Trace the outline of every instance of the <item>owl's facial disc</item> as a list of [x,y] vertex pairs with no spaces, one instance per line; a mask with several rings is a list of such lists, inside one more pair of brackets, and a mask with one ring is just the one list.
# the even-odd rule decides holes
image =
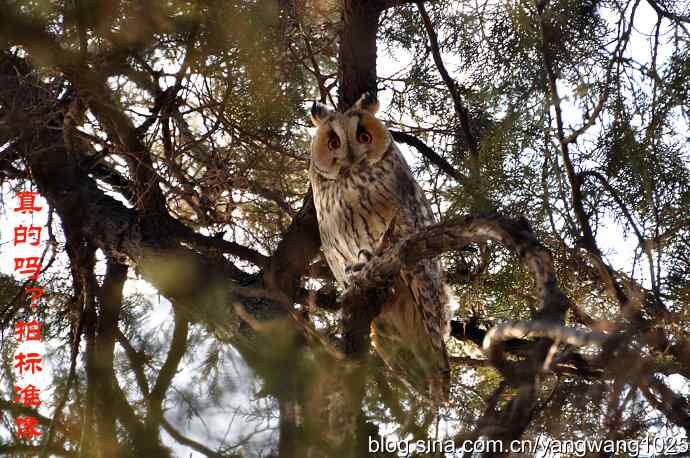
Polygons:
[[318,127],[312,143],[312,165],[315,171],[325,178],[334,180],[341,176],[346,176],[360,167],[365,167],[381,160],[391,143],[390,135],[382,122],[374,116],[376,106],[372,103],[365,104],[361,101],[344,113],[335,112],[320,104],[315,104],[311,113],[314,124]]
[[341,168],[345,165],[348,154],[348,138],[342,124],[340,118],[343,114],[331,113],[328,117],[320,123],[312,143],[312,167],[322,176],[329,179],[335,179],[339,176]]
[[370,112],[365,110],[352,110],[353,119],[357,119],[357,123],[354,130],[354,140],[360,147],[370,164],[374,164],[380,160],[388,149],[391,143],[389,132],[383,123]]

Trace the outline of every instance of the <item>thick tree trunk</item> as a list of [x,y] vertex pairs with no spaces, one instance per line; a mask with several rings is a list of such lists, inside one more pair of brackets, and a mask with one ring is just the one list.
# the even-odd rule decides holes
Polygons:
[[362,94],[368,91],[377,91],[377,72],[376,68],[377,50],[376,41],[379,18],[383,9],[382,2],[374,0],[343,0],[342,18],[343,28],[341,34],[339,53],[339,109],[343,110],[348,108],[356,102]]

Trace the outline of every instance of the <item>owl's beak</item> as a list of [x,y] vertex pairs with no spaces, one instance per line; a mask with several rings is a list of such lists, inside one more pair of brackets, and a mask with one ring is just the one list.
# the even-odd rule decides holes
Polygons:
[[355,157],[354,152],[349,144],[348,143],[347,150],[347,154],[345,158],[345,163],[349,166],[350,166],[354,165],[355,161]]

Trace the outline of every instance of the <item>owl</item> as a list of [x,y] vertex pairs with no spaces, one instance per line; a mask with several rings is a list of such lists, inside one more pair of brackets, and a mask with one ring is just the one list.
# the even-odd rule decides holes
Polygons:
[[[374,95],[366,92],[349,111],[337,112],[320,103],[314,103],[311,112],[312,121],[317,128],[312,142],[309,174],[324,256],[339,284],[346,288],[350,276],[390,237],[399,238],[419,231],[435,222],[431,208],[404,158],[384,124],[375,116],[379,103]],[[445,402],[449,387],[449,368],[445,342],[449,324],[448,298],[440,264],[435,258],[402,269],[393,281],[392,294],[370,326],[373,346],[387,365],[402,376],[402,380],[416,388],[426,390],[435,401]]]

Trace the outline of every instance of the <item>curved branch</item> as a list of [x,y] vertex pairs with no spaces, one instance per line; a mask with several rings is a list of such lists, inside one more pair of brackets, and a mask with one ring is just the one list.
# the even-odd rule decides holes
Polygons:
[[449,250],[460,249],[471,243],[479,243],[491,240],[501,244],[518,255],[534,278],[541,307],[534,318],[549,320],[556,323],[562,323],[567,309],[572,305],[557,284],[551,255],[537,240],[526,221],[509,219],[498,215],[477,216],[469,215],[448,222],[428,227],[421,232],[398,241],[379,256],[372,258],[351,280],[351,285],[341,296],[344,314],[343,321],[349,331],[344,336],[346,352],[355,357],[362,354],[368,347],[369,327],[388,295],[393,278],[403,266],[413,266],[423,259],[434,257]]
[[345,291],[341,299],[344,303],[367,289],[386,287],[402,266],[411,266],[422,259],[434,257],[449,250],[460,249],[471,243],[494,241],[499,243],[517,254],[534,277],[541,305],[539,316],[555,320],[561,319],[569,305],[569,301],[557,285],[551,255],[539,242],[526,221],[507,218],[495,214],[483,216],[468,215],[443,223],[427,227],[424,231],[396,242],[393,247],[377,257],[371,259],[352,279],[352,286]]

